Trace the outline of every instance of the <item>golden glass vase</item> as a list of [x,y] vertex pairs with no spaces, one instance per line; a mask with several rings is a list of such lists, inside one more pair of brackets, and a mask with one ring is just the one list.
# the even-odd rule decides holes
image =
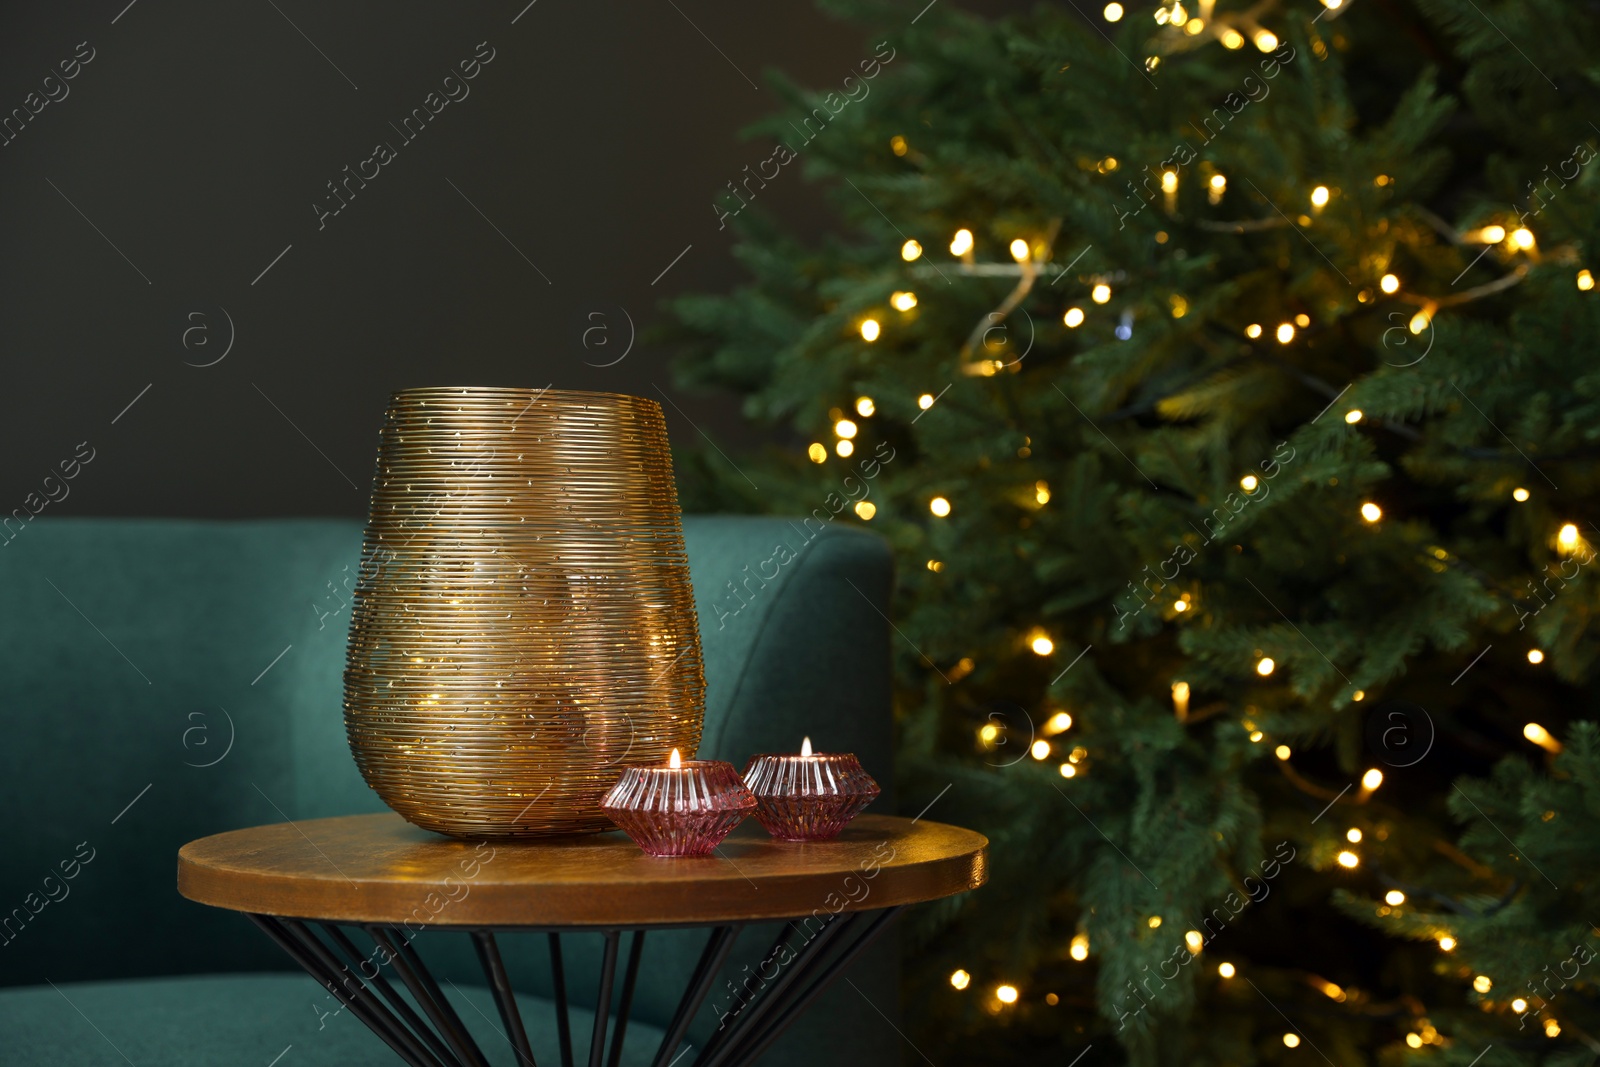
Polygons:
[[611,829],[597,803],[626,765],[663,762],[673,748],[696,752],[705,708],[702,660],[664,418],[656,401],[624,395],[507,388],[422,388],[393,394],[383,426],[352,614],[343,709],[349,741],[363,777],[388,806],[419,827],[458,837],[539,836]]

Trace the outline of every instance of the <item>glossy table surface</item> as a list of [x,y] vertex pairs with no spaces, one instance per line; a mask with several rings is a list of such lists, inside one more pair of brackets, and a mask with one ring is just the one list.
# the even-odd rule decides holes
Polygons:
[[226,832],[190,842],[179,852],[178,889],[185,897],[201,903],[250,913],[356,923],[422,923],[441,926],[630,927],[657,925],[699,925],[880,909],[950,896],[976,888],[987,879],[987,838],[947,824],[882,815],[861,815],[832,841],[796,843],[772,840],[753,819],[745,822],[710,857],[661,859],[646,855],[621,832],[541,839],[455,840],[413,826],[392,812],[269,825]]

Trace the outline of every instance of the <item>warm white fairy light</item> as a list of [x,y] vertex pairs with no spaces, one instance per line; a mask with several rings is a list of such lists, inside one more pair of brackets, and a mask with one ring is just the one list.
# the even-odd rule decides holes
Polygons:
[[876,505],[869,501],[863,500],[857,502],[854,506],[854,511],[857,516],[864,521],[870,521],[875,515],[877,511]]
[[852,441],[848,439],[839,439],[835,444],[835,452],[841,457],[848,457],[854,453],[854,445]]
[[849,439],[857,436],[858,428],[853,421],[846,419],[841,419],[834,424],[834,431],[837,437]]
[[880,335],[881,330],[880,323],[875,319],[869,318],[862,321],[859,328],[862,338],[869,343],[877,340]]
[[1578,289],[1582,291],[1588,291],[1593,289],[1595,285],[1595,280],[1590,270],[1586,269],[1581,269],[1576,276],[1576,284]]
[[1229,962],[1224,962],[1218,965],[1218,973],[1222,978],[1227,979],[1234,977],[1237,972],[1235,966]]
[[1363,840],[1363,831],[1358,828],[1352,827],[1346,831],[1346,840],[1352,843],[1358,843]]
[[1110,300],[1112,293],[1110,286],[1102,283],[1094,286],[1091,292],[1091,299],[1097,304],[1105,304]]
[[1345,850],[1338,853],[1336,858],[1339,865],[1347,869],[1353,869],[1359,865],[1359,857],[1353,852]]
[[949,982],[956,990],[965,990],[969,985],[971,980],[971,976],[965,969],[958,969],[950,975]]
[[1082,324],[1085,318],[1085,313],[1079,307],[1072,307],[1067,310],[1063,317],[1063,322],[1066,327],[1071,328],[1076,328]]
[[935,395],[926,393],[920,395],[918,399],[918,407],[924,411],[932,407],[936,399]]
[[952,240],[949,247],[950,253],[955,256],[964,256],[972,250],[974,243],[973,233],[969,230],[964,228],[957,231]]
[[1524,726],[1523,735],[1529,741],[1553,754],[1561,752],[1563,745],[1549,731],[1540,724],[1535,722],[1529,722]]
[[857,398],[855,405],[856,412],[863,417],[870,417],[875,414],[875,403],[871,397],[866,396],[862,396]]
[[947,498],[940,496],[936,496],[929,501],[929,510],[934,516],[942,518],[948,516],[951,512],[951,505]]
[[1277,37],[1269,31],[1263,29],[1257,32],[1252,40],[1260,52],[1270,52],[1277,48],[1279,42]]
[[825,462],[827,457],[827,449],[821,442],[814,442],[809,445],[808,452],[808,456],[811,461],[819,464]]
[[1529,500],[1530,494],[1526,488],[1518,487],[1513,490],[1512,495],[1513,499],[1520,503]]
[[1010,243],[1009,250],[1014,260],[1020,263],[1029,260],[1031,256],[1031,251],[1027,241],[1019,238],[1014,240]]
[[1124,12],[1123,4],[1113,2],[1107,4],[1104,8],[1102,13],[1106,21],[1111,22],[1116,22],[1122,19]]
[[1287,344],[1291,342],[1295,335],[1295,328],[1292,324],[1285,322],[1278,326],[1276,332],[1276,338],[1280,344]]
[[901,253],[902,259],[908,262],[914,261],[922,255],[922,247],[919,242],[913,239],[909,239],[902,244]]
[[1392,294],[1396,292],[1400,289],[1401,285],[1399,278],[1395,275],[1391,273],[1386,273],[1380,280],[1380,287],[1383,292],[1387,294]]
[[1257,674],[1264,677],[1272,674],[1276,665],[1274,660],[1270,657],[1263,657],[1258,660],[1255,669]]
[[1030,747],[1029,753],[1034,760],[1038,761],[1042,761],[1048,758],[1051,752],[1051,747],[1049,742],[1041,739],[1034,741]]
[[1347,423],[1352,425],[1361,421],[1364,413],[1359,409],[1353,409],[1346,413],[1345,420]]
[[1310,196],[1311,203],[1316,207],[1320,208],[1325,206],[1329,201],[1331,193],[1328,187],[1319,185],[1312,192]]
[[1286,761],[1291,758],[1292,752],[1290,746],[1281,744],[1276,747],[1275,752],[1275,757],[1282,761]]
[[1545,658],[1545,653],[1539,649],[1535,648],[1529,650],[1527,654],[1527,659],[1530,664],[1537,665],[1541,664]]
[[891,295],[890,302],[893,307],[902,312],[908,311],[917,306],[918,301],[915,293],[908,291],[896,291]]
[[1080,962],[1088,958],[1090,948],[1089,937],[1084,933],[1080,932],[1072,938],[1069,951],[1071,958]]
[[1360,511],[1362,518],[1369,523],[1377,523],[1382,517],[1382,509],[1376,504],[1371,502],[1367,502],[1362,504]]
[[1390,890],[1385,895],[1385,902],[1391,906],[1399,906],[1405,903],[1406,897],[1405,893],[1399,890]]
[[1263,330],[1260,324],[1251,324],[1245,330],[1246,336],[1252,339],[1259,338],[1262,334]]

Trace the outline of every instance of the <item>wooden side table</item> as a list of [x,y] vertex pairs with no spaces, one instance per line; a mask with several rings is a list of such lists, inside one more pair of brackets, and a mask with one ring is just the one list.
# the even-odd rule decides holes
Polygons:
[[[987,839],[974,832],[944,824],[877,815],[861,815],[836,840],[803,844],[773,841],[751,820],[727,839],[712,858],[649,858],[621,833],[526,841],[459,842],[413,827],[392,812],[271,825],[218,834],[189,843],[179,852],[178,889],[192,901],[243,912],[407,1063],[424,1067],[488,1067],[483,1054],[410,942],[421,927],[452,929],[471,936],[520,1067],[536,1065],[495,937],[496,930],[544,931],[549,936],[562,1067],[573,1064],[560,933],[579,930],[604,933],[604,942],[589,1065],[602,1067],[623,932],[632,934],[612,1031],[611,1065],[620,1059],[644,938],[651,928],[707,927],[710,935],[652,1064],[668,1067],[745,923],[782,919],[786,924],[757,969],[777,975],[728,1016],[694,1061],[695,1067],[731,1067],[754,1062],[905,905],[961,894],[985,882]],[[363,953],[344,926],[363,932],[375,947]],[[388,979],[395,975],[415,999],[415,1008]]]

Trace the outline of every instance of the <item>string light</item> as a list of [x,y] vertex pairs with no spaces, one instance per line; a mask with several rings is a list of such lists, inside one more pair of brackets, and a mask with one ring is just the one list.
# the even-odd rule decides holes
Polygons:
[[821,442],[813,442],[809,446],[807,455],[812,462],[820,464],[826,461],[827,455],[827,449]]
[[1255,729],[1249,736],[1249,740],[1253,743],[1258,743],[1264,739],[1264,732]]
[[1259,482],[1255,475],[1246,475],[1241,479],[1240,484],[1244,491],[1248,493],[1253,492],[1257,487]]
[[1277,37],[1269,31],[1263,29],[1257,32],[1253,38],[1255,46],[1262,52],[1270,52],[1277,48],[1279,42]]
[[919,396],[918,401],[918,405],[920,409],[925,410],[929,409],[934,403],[936,399],[934,395],[925,393]]
[[1391,906],[1399,906],[1405,903],[1406,895],[1401,891],[1397,889],[1388,891],[1385,895],[1385,902]]
[[919,242],[913,239],[909,239],[902,244],[901,255],[903,260],[909,262],[914,261],[922,255],[923,249]]
[[1544,1031],[1547,1037],[1553,1038],[1559,1035],[1562,1030],[1556,1020],[1550,1019],[1545,1022],[1544,1027]]
[[1271,675],[1274,670],[1276,665],[1274,660],[1270,657],[1262,657],[1258,661],[1255,667],[1256,673],[1263,677]]
[[848,457],[853,454],[854,448],[853,442],[847,439],[839,439],[835,445],[835,452],[841,457]]
[[1252,339],[1259,338],[1262,334],[1262,327],[1258,324],[1250,324],[1245,331],[1246,336]]
[[868,318],[861,323],[860,328],[860,333],[863,339],[870,343],[876,340],[880,335],[881,328],[879,323],[876,319]]
[[1036,740],[1030,747],[1030,756],[1037,761],[1043,761],[1049,757],[1051,749],[1049,742],[1042,740]]
[[969,986],[971,979],[971,975],[963,969],[958,969],[950,975],[949,982],[956,990],[965,990]]
[[1184,937],[1186,946],[1192,955],[1197,955],[1201,952],[1204,943],[1203,938],[1199,931],[1195,930],[1190,930],[1185,933]]
[[1354,843],[1358,843],[1362,841],[1363,837],[1363,832],[1358,828],[1351,827],[1347,832],[1346,837],[1347,841]]
[[1369,794],[1380,787],[1384,779],[1383,773],[1378,768],[1370,768],[1363,775],[1361,781],[1362,790]]
[[1475,977],[1472,984],[1475,991],[1481,994],[1490,992],[1492,985],[1492,981],[1488,976],[1480,974]]
[[905,137],[900,135],[896,135],[891,138],[890,145],[892,151],[898,157],[902,157],[906,155],[908,150],[908,143]]
[[1291,324],[1286,322],[1279,325],[1276,331],[1276,338],[1280,344],[1286,345],[1292,341],[1295,335],[1295,327]]
[[1097,304],[1105,304],[1110,300],[1112,293],[1110,286],[1102,283],[1094,286],[1091,293],[1091,298]]
[[1433,313],[1436,309],[1433,305],[1429,305],[1415,313],[1408,325],[1409,331],[1414,335],[1419,335],[1425,331],[1430,324]]
[[1593,276],[1589,269],[1583,269],[1578,272],[1576,280],[1577,288],[1582,291],[1588,291],[1594,289],[1595,281]]
[[1525,502],[1530,498],[1530,493],[1526,488],[1518,487],[1513,490],[1512,495],[1513,499],[1518,502]]
[[1045,999],[1046,1005],[1054,1006],[1059,1003],[1059,997],[1056,993],[1052,992],[1046,995]]
[[1541,664],[1545,658],[1545,653],[1541,650],[1536,648],[1528,650],[1527,657],[1529,663],[1535,665]]
[[1018,991],[1014,986],[1007,984],[1003,984],[998,986],[995,992],[996,999],[1006,1004],[1014,1004],[1018,999],[1019,995]]
[[869,501],[863,500],[857,502],[854,506],[854,511],[857,516],[865,521],[870,521],[875,515],[877,510],[876,505]]
[[1181,599],[1173,603],[1173,610],[1178,613],[1185,613],[1189,608],[1189,604],[1185,601]]
[[1244,36],[1235,30],[1230,28],[1223,33],[1222,40],[1224,47],[1230,50],[1236,50],[1243,47],[1245,40]]
[[853,421],[845,419],[841,419],[834,424],[834,431],[837,437],[849,439],[853,438],[857,435],[858,429],[856,425]]
[[1355,702],[1361,702],[1365,697],[1365,691],[1357,689],[1352,695],[1352,700]]
[[1361,507],[1360,512],[1364,520],[1369,523],[1377,523],[1382,517],[1382,511],[1380,507],[1374,503],[1370,502],[1366,502]]
[[1510,238],[1513,245],[1519,250],[1531,250],[1535,244],[1535,239],[1533,233],[1525,227],[1512,231]]
[[935,516],[940,518],[947,517],[951,511],[951,504],[947,499],[941,496],[936,496],[930,500],[929,507],[930,512]]
[[1275,757],[1282,761],[1286,761],[1291,758],[1292,752],[1290,746],[1286,745],[1278,745],[1275,750]]
[[1359,865],[1359,857],[1351,851],[1346,850],[1338,853],[1337,858],[1337,862],[1343,867],[1347,869],[1353,869]]
[[1067,310],[1063,317],[1064,325],[1069,328],[1076,328],[1082,324],[1085,318],[1084,312],[1079,307],[1072,307]]
[[1234,965],[1229,962],[1219,963],[1218,972],[1221,977],[1225,979],[1231,979],[1237,973]]
[[1290,1049],[1298,1047],[1301,1040],[1299,1036],[1292,1032],[1284,1034],[1282,1038],[1283,1044]]
[[965,255],[972,250],[974,243],[973,235],[970,230],[964,228],[957,231],[950,244],[949,249],[951,254],[958,257]]
[[1528,1005],[1526,1000],[1520,997],[1513,1000],[1510,1005],[1511,1009],[1514,1013],[1520,1014],[1526,1011]]
[[862,396],[857,398],[855,406],[857,413],[863,417],[871,417],[875,412],[875,404],[871,397]]
[[1184,32],[1190,36],[1194,36],[1203,32],[1204,26],[1204,21],[1197,17],[1189,20],[1184,27]]
[[1076,768],[1070,762],[1060,764],[1058,769],[1061,776],[1065,778],[1073,778],[1076,774]]
[[931,559],[926,562],[926,568],[931,572],[937,573],[943,570],[943,562]]
[[1190,684],[1185,681],[1179,680],[1171,683],[1171,693],[1176,717],[1181,721],[1187,719],[1191,692]]
[[1345,415],[1345,421],[1349,424],[1354,424],[1360,422],[1363,417],[1363,412],[1359,409],[1353,409]]
[[1046,635],[1041,632],[1032,638],[1030,645],[1031,650],[1036,654],[1042,656],[1049,656],[1054,650],[1053,641]]
[[1342,6],[1343,0],[1320,0],[1328,10],[1336,10]]
[[1294,321],[1297,326],[1304,328],[1310,326],[1310,319],[1308,315],[1304,313],[1300,313],[1295,316]]
[[1174,2],[1170,17],[1171,24],[1175,26],[1182,26],[1189,18],[1188,14],[1181,2]]
[[1104,18],[1109,22],[1116,22],[1121,20],[1124,14],[1124,9],[1121,3],[1112,2],[1106,5],[1103,11]]
[[1420,1048],[1423,1044],[1422,1038],[1416,1033],[1406,1033],[1405,1040],[1406,1044],[1411,1048],[1416,1049]]
[[1477,235],[1479,240],[1487,244],[1497,244],[1506,239],[1507,233],[1504,227],[1496,224],[1492,224],[1481,229]]
[[1071,715],[1064,711],[1053,713],[1043,726],[1043,731],[1052,735],[1061,733],[1070,728],[1073,721]]
[[1168,193],[1172,193],[1176,192],[1178,185],[1178,174],[1173,170],[1163,171],[1161,181],[1163,192]]
[[1226,189],[1227,181],[1226,177],[1219,173],[1212,176],[1209,181],[1210,187],[1220,193]]
[[1069,953],[1071,958],[1080,962],[1088,958],[1089,952],[1089,939],[1085,933],[1080,932],[1073,937],[1070,943]]
[[994,742],[999,735],[999,729],[994,723],[990,723],[983,726],[979,731],[980,740],[987,744]]
[[913,292],[905,291],[896,291],[891,295],[890,302],[893,307],[902,312],[906,312],[917,306],[918,301],[916,296]]
[[1029,246],[1025,240],[1019,238],[1013,240],[1010,244],[1009,249],[1012,256],[1018,263],[1029,260],[1031,254]]
[[1559,529],[1557,537],[1558,546],[1562,551],[1570,553],[1577,547],[1579,539],[1579,531],[1575,524],[1567,523]]
[[1326,205],[1330,198],[1330,192],[1328,187],[1319,185],[1312,192],[1310,198],[1312,204],[1316,207],[1320,208]]
[[1385,273],[1380,280],[1380,289],[1387,294],[1392,294],[1400,290],[1401,284],[1397,276],[1391,273]]
[[1457,944],[1456,940],[1452,937],[1448,935],[1443,935],[1438,938],[1438,945],[1441,950],[1445,952],[1450,952],[1454,950]]
[[1035,499],[1038,504],[1042,506],[1048,503],[1051,498],[1051,494],[1047,482],[1040,480],[1035,482]]
[[1562,744],[1541,725],[1530,721],[1523,729],[1523,734],[1526,739],[1553,754],[1559,753],[1562,749]]

